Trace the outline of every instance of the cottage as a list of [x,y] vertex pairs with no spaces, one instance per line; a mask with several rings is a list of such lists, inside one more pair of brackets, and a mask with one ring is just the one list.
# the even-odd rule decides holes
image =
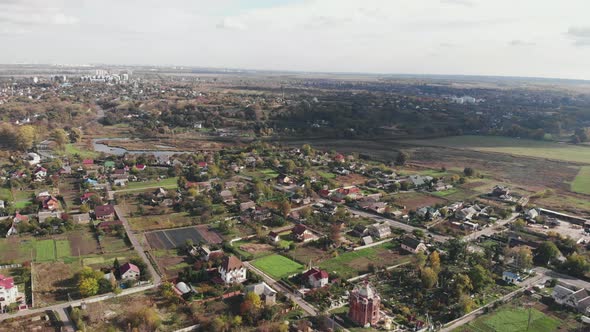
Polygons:
[[222,200],[225,204],[234,204],[234,197],[232,192],[228,190],[224,190],[220,192],[220,196]]
[[218,271],[224,283],[228,284],[237,283],[241,283],[245,281],[247,276],[246,268],[240,260],[236,257],[232,255],[224,257],[222,264],[219,266]]
[[256,203],[253,201],[248,201],[246,202],[240,203],[240,211],[243,212],[247,210],[254,210],[256,207]]
[[515,284],[522,281],[522,279],[519,275],[509,271],[504,271],[502,275],[502,278],[506,283],[511,284]]
[[245,290],[247,294],[248,293],[253,293],[257,294],[266,305],[272,305],[276,303],[276,298],[277,292],[264,282],[259,282],[261,283],[246,286]]
[[315,239],[315,237],[307,228],[307,227],[301,224],[297,224],[292,230],[291,233],[294,239],[300,242],[307,242],[311,241]]
[[123,187],[127,185],[128,181],[128,179],[124,178],[120,178],[118,179],[114,179],[113,184],[116,186]]
[[462,226],[465,230],[472,231],[477,231],[479,228],[479,224],[467,221],[466,221],[464,222],[463,222]]
[[327,285],[329,281],[329,276],[327,272],[326,271],[315,268],[311,268],[302,275],[303,280],[307,282],[312,288],[319,288],[323,287]]
[[56,197],[50,196],[42,201],[42,205],[43,209],[47,210],[52,211],[58,210],[60,208],[60,204]]
[[415,254],[419,252],[423,252],[427,250],[427,248],[425,244],[420,240],[410,236],[405,236],[401,244],[401,248],[406,251]]
[[90,221],[91,220],[90,215],[89,213],[82,213],[80,214],[72,215],[72,220],[77,224],[88,224]]
[[193,256],[197,257],[204,261],[208,261],[213,258],[221,256],[223,253],[223,251],[219,249],[217,250],[211,250],[208,246],[204,245],[200,246],[192,246],[192,247],[189,253]]
[[553,288],[552,296],[556,303],[566,306],[570,307],[581,313],[586,314],[590,312],[590,293],[584,288],[579,289],[575,286],[560,282],[560,283]]
[[531,209],[527,211],[526,212],[526,217],[528,220],[535,221],[540,215],[537,209]]
[[390,224],[385,223],[379,224],[380,223],[376,223],[368,227],[368,232],[374,237],[379,239],[383,239],[391,236],[391,229],[389,225]]
[[271,231],[268,235],[270,241],[274,243],[276,243],[280,241],[280,237],[279,234],[273,231]]
[[120,267],[120,271],[121,279],[124,280],[129,280],[129,279],[133,280],[137,280],[140,276],[140,271],[139,267],[131,263],[125,263]]
[[98,220],[113,220],[115,216],[115,210],[113,205],[109,204],[105,205],[100,205],[95,207],[95,218]]

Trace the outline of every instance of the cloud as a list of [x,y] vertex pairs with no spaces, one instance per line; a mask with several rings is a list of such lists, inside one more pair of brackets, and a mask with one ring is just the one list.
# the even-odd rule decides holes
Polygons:
[[471,7],[475,6],[475,3],[473,1],[469,0],[441,0],[440,2],[444,4],[460,5],[461,6]]
[[590,26],[577,26],[575,27],[570,27],[566,33],[566,35],[572,39],[573,41],[573,45],[581,47],[586,46],[590,46]]
[[244,23],[239,20],[235,18],[229,17],[222,19],[222,22],[219,23],[215,26],[219,29],[226,30],[245,30],[248,28],[247,27]]
[[531,42],[520,40],[511,40],[508,44],[509,46],[516,47],[523,47],[534,46],[537,44],[533,42]]
[[79,18],[66,14],[60,7],[61,1],[46,0],[48,1],[28,0],[0,0],[0,24],[3,24],[5,29],[7,24],[13,27],[19,25],[23,26],[38,25],[70,25],[79,23]]

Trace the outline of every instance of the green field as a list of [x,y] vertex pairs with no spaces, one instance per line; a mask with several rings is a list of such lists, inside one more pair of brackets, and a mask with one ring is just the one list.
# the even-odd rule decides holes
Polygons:
[[300,264],[286,257],[279,255],[271,255],[269,256],[263,257],[253,261],[252,264],[256,267],[272,277],[278,279],[296,274],[302,272],[304,267]]
[[54,240],[44,240],[35,242],[36,256],[36,261],[41,262],[54,261],[56,258],[56,254],[55,250],[56,246]]
[[318,175],[319,175],[325,179],[329,180],[332,179],[336,178],[337,175],[333,173],[329,172],[321,171],[317,171]]
[[534,308],[530,310],[531,317],[530,324],[527,328],[529,317],[529,310],[521,307],[505,307],[493,313],[485,315],[466,325],[456,329],[452,332],[524,332],[528,331],[543,332],[547,332],[556,331],[561,322],[560,320],[554,317],[548,316]]
[[168,178],[159,180],[155,180],[142,182],[129,182],[127,186],[120,191],[128,191],[143,190],[151,188],[156,188],[161,187],[167,189],[174,189],[178,188],[177,180],[176,176],[171,178]]
[[83,149],[73,144],[66,144],[65,149],[65,154],[71,156],[72,156],[76,154],[80,156],[80,158],[85,159],[93,159],[97,157],[98,153],[94,151],[90,150]]
[[426,146],[437,146],[455,148],[460,148],[488,152],[494,152],[531,157],[542,158],[572,162],[590,163],[590,147],[572,145],[568,144],[560,144],[552,142],[493,136],[468,136],[456,136],[432,139],[416,140],[404,140],[403,143]]
[[1,199],[5,201],[13,201],[13,197],[10,188],[0,188],[0,199]]
[[58,259],[68,257],[72,255],[71,251],[70,242],[67,240],[55,240],[56,256]]
[[574,192],[585,194],[590,194],[590,166],[585,166],[580,168],[580,170],[578,174],[574,180],[571,184],[571,190]]

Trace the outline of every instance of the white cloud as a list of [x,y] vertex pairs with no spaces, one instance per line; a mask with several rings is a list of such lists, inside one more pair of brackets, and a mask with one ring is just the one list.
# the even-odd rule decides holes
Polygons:
[[576,46],[590,46],[590,26],[577,26],[575,27],[570,27],[567,32],[566,34],[575,42],[572,43]]
[[247,26],[238,19],[230,17],[228,17],[221,20],[223,21],[217,24],[217,28],[221,29],[230,30],[246,30]]

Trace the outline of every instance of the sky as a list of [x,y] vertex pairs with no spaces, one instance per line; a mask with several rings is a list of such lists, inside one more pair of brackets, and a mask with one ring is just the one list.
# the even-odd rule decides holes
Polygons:
[[258,0],[0,0],[0,63],[90,64],[95,63],[132,65],[164,65],[320,72],[344,72],[398,74],[437,74],[519,76],[590,79],[590,0]]

